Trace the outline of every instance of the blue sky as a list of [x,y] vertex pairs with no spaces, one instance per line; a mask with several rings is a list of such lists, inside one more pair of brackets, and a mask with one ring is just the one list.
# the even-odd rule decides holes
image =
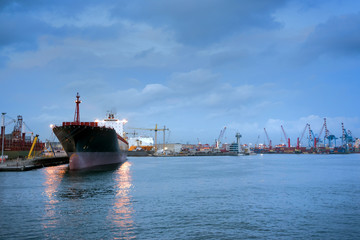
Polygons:
[[341,137],[341,121],[357,138],[360,134],[359,98],[360,80],[360,1],[246,0],[145,0],[117,1],[113,0],[95,1],[64,0],[60,1],[35,0],[31,1],[1,0],[0,5],[0,53],[1,111],[14,118],[18,115],[23,115],[26,124],[44,140],[51,137],[50,124],[59,124],[63,121],[73,121],[76,91],[80,93],[83,102],[80,107],[81,120],[90,121],[104,117],[107,110],[115,111],[118,117],[128,119],[127,127],[148,128],[165,125],[171,130],[168,136],[170,142],[196,143],[198,138],[202,143],[212,143],[226,125],[225,142],[233,142],[237,131],[243,135],[242,142],[253,143],[265,141],[264,126],[274,143],[282,143],[281,124],[294,145],[307,122],[317,134],[326,116],[330,132]]

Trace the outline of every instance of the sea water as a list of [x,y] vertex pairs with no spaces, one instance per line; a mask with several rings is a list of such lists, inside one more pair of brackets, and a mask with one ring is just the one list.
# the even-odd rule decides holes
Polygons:
[[69,171],[66,165],[45,168],[26,172],[0,172],[0,239],[7,239],[360,239],[360,154],[336,155],[316,155],[312,154],[286,155],[269,155],[237,156],[190,157],[129,157],[127,162],[119,166],[83,171]]

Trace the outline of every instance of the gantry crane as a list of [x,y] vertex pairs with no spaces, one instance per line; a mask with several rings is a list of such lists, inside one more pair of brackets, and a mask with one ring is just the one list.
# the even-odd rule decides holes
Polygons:
[[309,132],[309,147],[314,147],[314,149],[317,149],[317,143],[318,139],[315,135],[311,129],[310,124],[308,124]]
[[[332,147],[332,146],[336,147],[336,140],[337,138],[329,131],[327,127],[326,118],[324,118],[324,122],[323,126],[325,130],[324,142],[325,148],[326,146],[326,138],[328,141],[328,147]],[[334,142],[334,144],[333,145],[330,143]]]
[[131,129],[142,130],[153,131],[155,132],[155,136],[154,143],[155,152],[156,152],[158,148],[157,147],[157,132],[159,131],[163,131],[163,150],[165,154],[165,131],[169,131],[169,129],[164,126],[164,128],[159,128],[158,129],[157,124],[155,124],[155,128],[151,129],[153,128],[128,128]]
[[344,123],[341,123],[342,127],[342,145],[347,149],[353,144],[354,140],[353,138],[350,130],[346,131],[346,129],[344,127]]

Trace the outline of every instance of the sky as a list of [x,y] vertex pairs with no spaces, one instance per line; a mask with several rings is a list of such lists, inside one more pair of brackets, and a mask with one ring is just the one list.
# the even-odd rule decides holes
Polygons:
[[[236,131],[242,134],[241,142],[254,144],[267,143],[264,127],[273,143],[283,143],[285,138],[281,129],[282,124],[292,144],[296,144],[296,138],[300,137],[307,122],[315,134],[319,134],[325,117],[330,132],[341,138],[341,122],[356,137],[360,136],[359,90],[360,86],[360,1],[320,0],[170,0],[105,0],[99,1],[61,0],[0,0],[0,111],[6,112],[7,132],[12,130],[11,119],[22,114],[29,131],[39,134],[41,140],[54,138],[49,124],[60,124],[64,121],[73,121],[75,109],[75,96],[78,91],[81,97],[80,111],[81,121],[91,121],[105,117],[107,111],[114,111],[119,119],[127,118],[126,131],[133,132],[132,128],[142,128],[167,127],[166,141],[173,143],[214,143],[222,129],[227,127],[222,142],[234,143]],[[138,134],[153,136],[153,131],[137,130]]]

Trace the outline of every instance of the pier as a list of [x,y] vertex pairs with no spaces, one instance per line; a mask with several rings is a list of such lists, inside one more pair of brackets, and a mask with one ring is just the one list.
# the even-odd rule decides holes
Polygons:
[[60,156],[62,157],[40,157],[32,159],[18,159],[8,160],[1,164],[0,165],[0,171],[26,171],[51,166],[55,166],[69,163],[69,157],[65,156]]

